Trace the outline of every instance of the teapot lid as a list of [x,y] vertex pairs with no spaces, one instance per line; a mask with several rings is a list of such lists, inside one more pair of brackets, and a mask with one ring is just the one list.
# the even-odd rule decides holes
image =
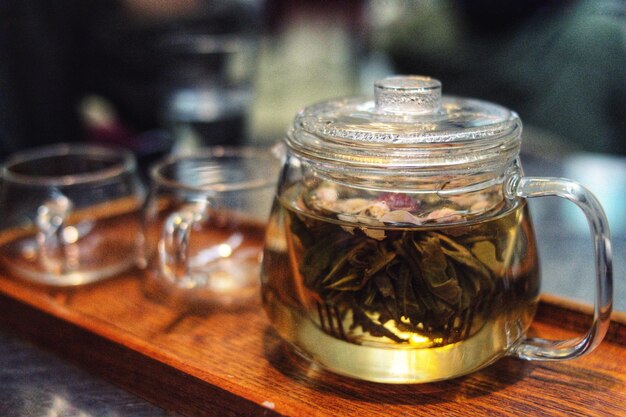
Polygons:
[[505,162],[519,153],[521,129],[521,122],[516,113],[499,105],[479,100],[441,95],[441,82],[433,78],[422,76],[393,76],[374,83],[374,99],[357,97],[331,100],[306,107],[298,113],[286,139],[288,146],[302,156],[318,160],[364,166],[394,166],[415,167],[493,162],[498,161]]

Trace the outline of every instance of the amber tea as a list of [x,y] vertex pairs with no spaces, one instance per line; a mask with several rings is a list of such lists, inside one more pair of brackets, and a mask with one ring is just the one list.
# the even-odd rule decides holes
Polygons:
[[[525,203],[519,202],[510,207],[491,207],[487,215],[471,215],[454,201],[432,201],[401,194],[390,194],[372,201],[365,199],[313,199],[293,188],[275,204],[267,236],[263,272],[263,295],[266,311],[282,336],[313,359],[339,373],[377,381],[402,383],[438,380],[470,372],[503,355],[514,342],[523,336],[533,317],[539,292],[538,262],[535,243]],[[314,191],[318,197],[333,191],[318,189]]]

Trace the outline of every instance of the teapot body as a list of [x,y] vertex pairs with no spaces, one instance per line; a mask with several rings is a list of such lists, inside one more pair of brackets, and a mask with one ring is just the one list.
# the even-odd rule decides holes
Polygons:
[[383,181],[359,170],[347,174],[345,164],[333,168],[288,149],[266,236],[262,273],[262,298],[265,309],[277,332],[299,352],[331,371],[360,379],[391,383],[422,383],[452,378],[475,371],[504,355],[523,338],[533,318],[538,301],[540,282],[536,244],[526,200],[506,196],[508,174],[521,170],[515,159],[486,174],[482,172],[480,182],[469,180],[470,176],[453,177],[436,170],[402,170],[403,181]]
[[[263,306],[276,330],[295,350],[329,370],[360,379],[391,383],[415,383],[445,380],[473,372],[506,355],[528,360],[567,360],[586,354],[596,347],[607,332],[612,303],[612,270],[609,226],[601,206],[591,192],[568,178],[524,177],[519,158],[522,124],[516,113],[490,102],[441,95],[441,84],[430,77],[396,75],[375,83],[374,98],[340,98],[301,109],[285,138],[285,158],[266,235],[261,278]],[[594,318],[587,334],[564,341],[525,337],[538,305],[540,286],[538,252],[526,198],[558,196],[576,204],[584,212],[591,230],[596,268]]]

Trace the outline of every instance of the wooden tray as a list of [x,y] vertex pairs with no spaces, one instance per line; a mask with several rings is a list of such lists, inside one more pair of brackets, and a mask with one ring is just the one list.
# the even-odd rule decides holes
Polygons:
[[[54,290],[30,285],[0,274],[0,325],[79,364],[91,372],[103,377],[160,406],[187,415],[220,416],[438,416],[442,415],[491,416],[547,415],[552,416],[626,416],[626,318],[616,313],[607,338],[591,355],[568,362],[527,362],[506,357],[481,372],[451,381],[418,385],[387,385],[357,381],[324,372],[289,354],[270,325],[258,301],[233,311],[217,310],[194,314],[169,307],[147,297],[138,270],[124,276],[98,284],[73,290]],[[565,338],[584,330],[590,322],[590,312],[553,298],[542,300],[532,333],[553,338]]]

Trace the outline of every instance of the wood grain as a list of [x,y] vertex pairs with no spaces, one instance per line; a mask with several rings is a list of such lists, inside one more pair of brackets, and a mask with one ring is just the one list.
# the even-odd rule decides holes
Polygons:
[[[147,285],[139,271],[132,271],[123,276],[86,287],[59,290],[36,286],[10,278],[0,272],[0,325],[68,358],[85,368],[163,407],[190,416],[430,416],[434,415],[463,416],[573,416],[626,416],[626,321],[622,315],[616,315],[606,340],[590,355],[568,362],[527,362],[507,357],[482,371],[450,381],[417,385],[388,385],[358,381],[328,373],[289,352],[272,329],[257,298],[243,305],[226,307],[212,306],[194,310],[167,303]],[[551,298],[542,303],[531,333],[552,338],[567,338],[583,330],[590,319],[588,312]]]

